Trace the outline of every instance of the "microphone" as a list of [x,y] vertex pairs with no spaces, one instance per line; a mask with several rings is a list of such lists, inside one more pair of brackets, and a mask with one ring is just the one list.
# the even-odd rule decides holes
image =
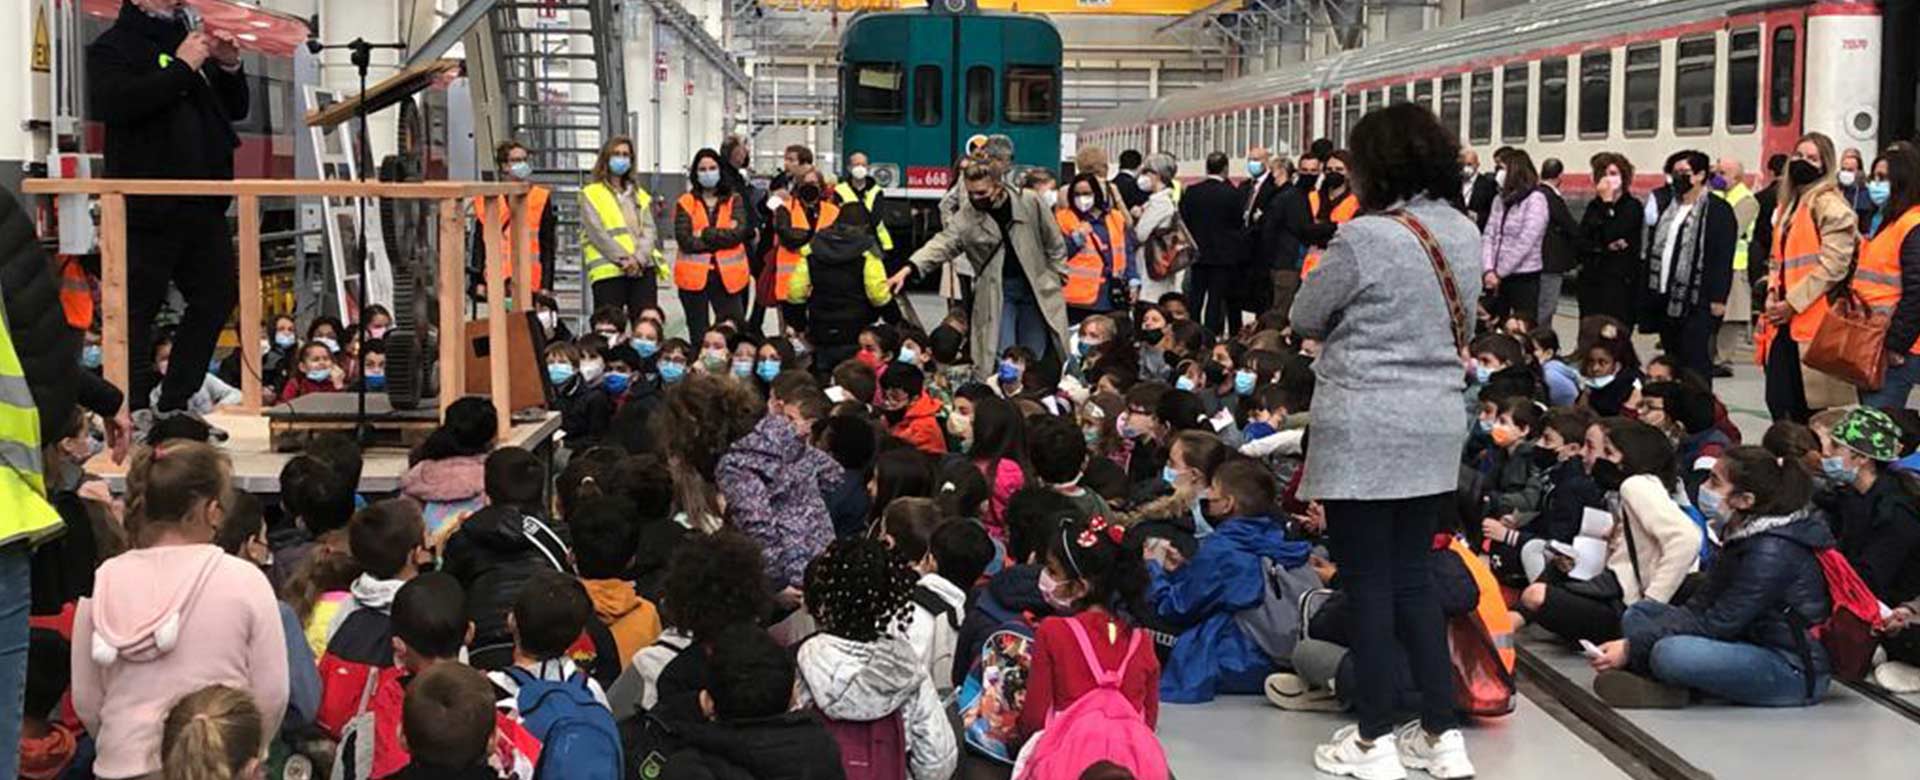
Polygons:
[[192,5],[184,3],[175,8],[175,18],[182,23],[190,34],[201,30],[203,26],[202,14]]

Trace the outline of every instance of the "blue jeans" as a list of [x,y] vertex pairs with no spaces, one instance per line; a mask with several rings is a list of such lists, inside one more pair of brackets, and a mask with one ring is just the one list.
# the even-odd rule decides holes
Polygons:
[[29,645],[30,573],[30,552],[27,543],[16,543],[0,549],[0,608],[0,780],[13,780],[17,775],[27,654]]
[[[1814,678],[1810,700],[1806,679],[1793,653],[1749,643],[1723,641],[1695,635],[1670,635],[1655,642],[1649,661],[1653,677],[1664,683],[1696,689],[1735,704],[1768,707],[1797,707],[1817,703],[1825,694],[1831,679],[1822,673]],[[1622,618],[1624,633],[1630,637],[1643,633],[1635,629],[1675,607],[1659,602],[1643,601],[1631,606]]]
[[1906,407],[1913,387],[1920,382],[1920,356],[1909,355],[1901,366],[1888,366],[1882,387],[1875,391],[1861,391],[1860,396],[1861,405],[1870,407],[1898,409]]
[[1028,348],[1038,358],[1043,358],[1048,354],[1051,336],[1046,320],[1030,290],[1023,285],[1018,288],[1009,288],[1005,294],[999,324],[998,344],[1002,351],[1015,344]]

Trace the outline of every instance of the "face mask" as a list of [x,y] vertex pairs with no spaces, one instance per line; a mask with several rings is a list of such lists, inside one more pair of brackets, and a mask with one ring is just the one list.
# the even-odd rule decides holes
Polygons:
[[580,374],[585,381],[591,383],[599,379],[604,373],[604,362],[599,359],[581,361]]
[[1090,212],[1095,208],[1095,198],[1090,195],[1082,195],[1074,197],[1074,206],[1076,210],[1083,213]]
[[369,372],[364,376],[364,380],[366,388],[371,391],[382,391],[386,386],[386,377],[383,372]]
[[340,349],[339,343],[335,339],[326,337],[320,337],[315,339],[316,342],[321,344],[327,348],[330,352],[338,353]]
[[1489,419],[1480,418],[1475,420],[1476,430],[1483,434],[1491,434],[1495,426],[1494,421]]
[[1258,160],[1249,160],[1246,165],[1247,174],[1251,178],[1259,178],[1265,172],[1264,163]]
[[1717,528],[1725,525],[1731,518],[1731,509],[1726,504],[1725,496],[1711,491],[1702,485],[1698,490],[1696,498],[1696,506],[1709,521],[1711,525]]
[[763,360],[758,363],[755,370],[758,378],[766,382],[772,382],[776,376],[780,373],[782,365],[780,361],[776,360]]
[[1143,193],[1147,194],[1151,194],[1158,190],[1158,182],[1157,177],[1150,175],[1143,175],[1138,177],[1137,184]]
[[1193,392],[1196,387],[1195,381],[1189,376],[1183,374],[1177,378],[1175,383],[1176,389],[1188,392]]
[[532,166],[527,161],[517,161],[509,164],[507,171],[512,178],[523,180],[530,178],[532,171]]
[[1609,374],[1604,376],[1594,377],[1587,377],[1583,380],[1589,389],[1597,390],[1605,388],[1615,379],[1616,374]]
[[1460,174],[1463,181],[1470,180],[1474,178],[1477,172],[1475,168],[1476,167],[1464,165],[1460,167]]
[[1055,208],[1058,200],[1058,192],[1055,190],[1048,190],[1039,194],[1044,205],[1049,209]]
[[322,383],[329,382],[331,378],[331,370],[324,368],[306,370],[304,374],[309,381],[317,383]]
[[684,378],[687,370],[685,364],[676,362],[663,362],[658,365],[659,373],[663,383],[671,385],[679,382]]
[[562,363],[560,364],[548,364],[547,371],[550,383],[557,386],[565,384],[575,376],[575,368],[569,364]]
[[1254,391],[1257,377],[1252,371],[1243,369],[1235,372],[1234,379],[1234,390],[1237,395],[1248,396]]
[[1174,467],[1170,465],[1163,466],[1161,477],[1162,481],[1169,486],[1174,485],[1178,478],[1179,473]]
[[1474,375],[1476,384],[1486,384],[1490,379],[1493,373],[1491,369],[1484,365],[1476,364],[1474,368]]
[[370,339],[384,339],[386,335],[390,332],[390,327],[370,327],[368,331],[368,335]]
[[863,165],[861,166],[853,166],[849,171],[850,177],[855,180],[865,180],[869,174],[869,168]]
[[1609,460],[1601,459],[1595,461],[1590,470],[1590,475],[1598,486],[1604,491],[1617,491],[1624,480],[1625,476],[1618,464]]
[[609,158],[608,163],[608,168],[609,172],[616,176],[624,176],[629,173],[632,167],[632,161],[631,157],[624,155],[617,155]]
[[1710,188],[1719,191],[1724,191],[1730,188],[1729,182],[1723,175],[1716,173],[1710,177],[1708,184]]
[[862,349],[855,354],[855,359],[864,365],[877,370],[881,367],[882,361],[877,352],[865,349]]
[[1163,333],[1163,329],[1157,328],[1139,330],[1139,338],[1142,343],[1151,344],[1155,344],[1162,340]]
[[753,374],[755,361],[751,359],[734,359],[731,364],[731,373],[735,376],[741,378],[745,378]]
[[1559,461],[1557,452],[1543,446],[1536,446],[1531,456],[1535,466],[1541,469],[1547,469],[1556,465]]
[[293,348],[297,342],[296,338],[292,333],[280,332],[275,335],[273,341],[274,345],[279,348],[284,350]]
[[1676,197],[1685,195],[1690,191],[1693,185],[1691,177],[1691,174],[1677,173],[1673,173],[1670,178],[1671,190]]
[[602,382],[603,389],[612,394],[618,395],[626,392],[632,380],[629,374],[621,372],[607,373]]
[[1797,187],[1805,187],[1819,180],[1824,173],[1823,169],[1813,162],[1805,160],[1792,160],[1788,166],[1788,176],[1793,185]]
[[1344,174],[1337,172],[1330,172],[1325,174],[1322,180],[1322,190],[1326,192],[1331,192],[1343,188],[1347,182],[1347,178]]
[[1609,174],[1603,177],[1603,180],[1611,190],[1618,192],[1622,185],[1622,177],[1617,174]]
[[1057,592],[1062,584],[1053,577],[1048,570],[1042,569],[1039,576],[1038,588],[1047,604],[1057,612],[1062,613],[1071,613],[1074,607],[1073,600],[1060,597]]
[[1100,437],[1100,430],[1096,427],[1087,427],[1082,429],[1084,439],[1089,446],[1096,444]]
[[911,346],[907,345],[902,345],[898,351],[896,358],[897,362],[913,365],[917,365],[919,358],[918,350]]
[[728,359],[723,351],[711,350],[702,353],[701,360],[704,367],[710,372],[717,372],[727,367]]
[[955,412],[948,417],[946,426],[949,433],[959,439],[964,440],[970,437],[971,433],[972,420],[970,415]]
[[970,204],[976,211],[987,212],[994,208],[994,200],[991,198],[969,197]]
[[635,350],[640,357],[644,359],[653,357],[659,351],[659,346],[658,342],[650,339],[638,339],[632,342]]
[[699,185],[702,189],[713,189],[720,183],[720,173],[717,169],[698,171],[696,175],[697,181]]
[[1518,430],[1510,426],[1496,424],[1490,428],[1491,439],[1495,446],[1504,449],[1516,442],[1520,437]]
[[998,366],[997,377],[1002,384],[1011,384],[1019,381],[1022,373],[1021,367],[1011,359],[1003,359]]
[[1297,187],[1306,190],[1312,190],[1318,187],[1319,173],[1302,173],[1297,175],[1295,182]]
[[88,345],[83,348],[81,360],[83,367],[90,369],[96,369],[101,367],[103,363],[103,349],[101,345]]
[[1503,188],[1507,177],[1507,173],[1506,168],[1502,167],[1496,169],[1494,176],[1496,186]]
[[1115,427],[1117,433],[1122,439],[1129,440],[1133,439],[1138,434],[1128,425],[1129,414],[1123,413],[1117,418]]
[[801,185],[795,190],[795,194],[803,201],[811,203],[819,200],[821,196],[821,190],[819,186],[815,184],[810,183]]
[[1847,466],[1842,458],[1838,456],[1828,456],[1821,459],[1822,474],[1837,484],[1846,485],[1852,484],[1858,476],[1858,469]]
[[1867,192],[1872,203],[1877,207],[1884,207],[1890,198],[1890,182],[1883,180],[1868,182],[1867,187]]
[[539,311],[536,315],[538,321],[544,330],[550,333],[556,329],[558,318],[557,312],[551,311]]
[[1854,185],[1858,177],[1857,172],[1849,170],[1843,170],[1839,172],[1837,177],[1839,182],[1842,186],[1850,187]]

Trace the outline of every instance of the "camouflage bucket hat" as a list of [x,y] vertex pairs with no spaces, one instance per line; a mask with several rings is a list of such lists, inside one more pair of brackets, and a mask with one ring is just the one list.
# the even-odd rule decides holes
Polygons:
[[1831,433],[1833,439],[1875,461],[1886,462],[1897,460],[1900,456],[1901,431],[1889,416],[1878,409],[1859,408],[1851,411],[1836,424]]

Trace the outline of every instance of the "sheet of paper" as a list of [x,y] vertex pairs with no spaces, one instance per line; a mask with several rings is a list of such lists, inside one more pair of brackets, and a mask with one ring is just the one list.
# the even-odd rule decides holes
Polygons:
[[1581,526],[1579,536],[1605,540],[1610,535],[1615,521],[1612,514],[1605,509],[1593,507],[1586,507],[1583,511]]

